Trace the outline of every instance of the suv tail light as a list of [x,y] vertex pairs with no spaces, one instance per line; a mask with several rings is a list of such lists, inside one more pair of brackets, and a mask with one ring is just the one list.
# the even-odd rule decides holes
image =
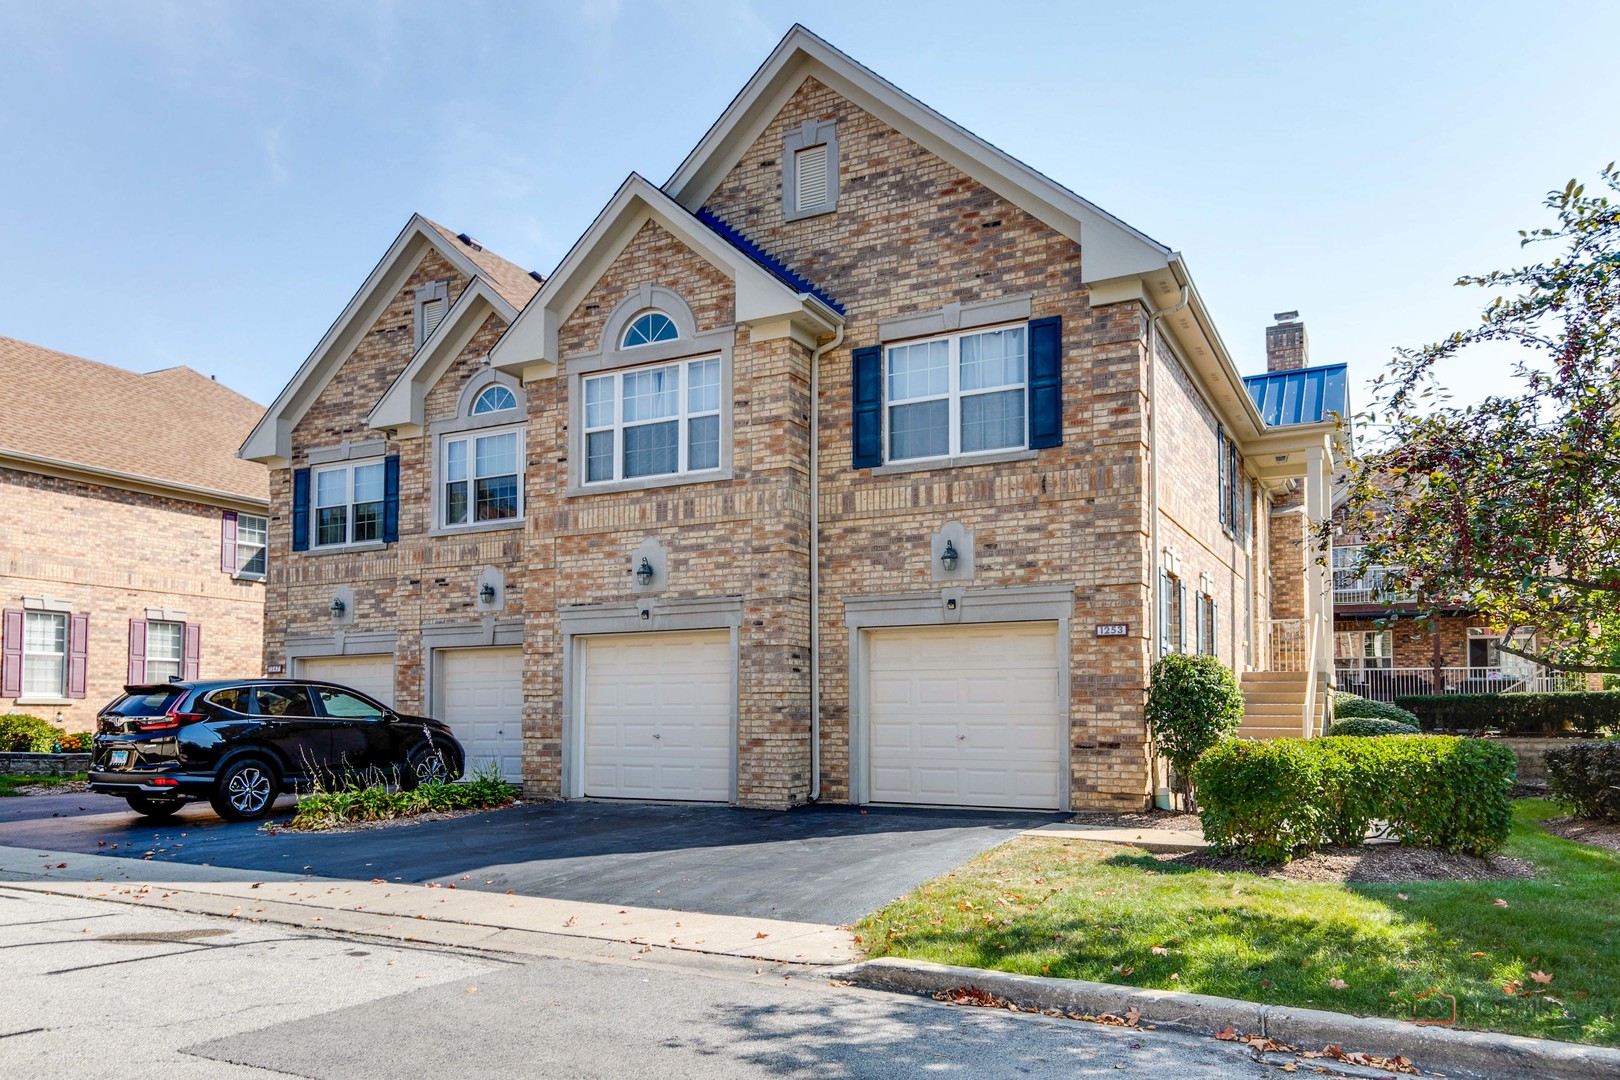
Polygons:
[[138,731],[145,732],[176,729],[183,725],[200,721],[206,719],[206,714],[200,713],[186,713],[171,711],[160,718],[138,721],[134,724]]

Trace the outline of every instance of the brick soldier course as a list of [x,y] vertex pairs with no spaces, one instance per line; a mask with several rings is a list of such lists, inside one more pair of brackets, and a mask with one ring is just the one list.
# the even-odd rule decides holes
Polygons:
[[[1077,808],[1141,808],[1152,794],[1142,698],[1153,656],[1159,550],[1176,550],[1182,580],[1218,599],[1218,626],[1209,650],[1240,669],[1258,649],[1253,634],[1301,553],[1268,546],[1270,499],[1285,483],[1257,483],[1254,538],[1224,527],[1217,514],[1217,432],[1241,441],[1267,433],[1229,363],[1177,295],[1176,256],[1065,192],[1099,240],[1093,246],[1018,186],[1041,186],[968,135],[928,129],[936,116],[797,27],[706,141],[661,192],[633,177],[555,275],[510,323],[491,315],[424,396],[421,424],[448,417],[490,371],[523,378],[524,514],[508,529],[459,536],[432,529],[432,438],[401,428],[371,428],[366,418],[413,362],[412,317],[423,286],[445,281],[451,306],[493,262],[444,230],[408,229],[374,277],[371,320],[323,343],[243,449],[272,465],[272,565],[265,663],[286,664],[288,635],[332,632],[328,604],[337,586],[353,590],[351,632],[395,634],[395,695],[401,709],[425,708],[423,628],[489,615],[523,623],[523,783],[538,798],[567,794],[575,673],[570,669],[567,621],[640,604],[643,618],[708,602],[736,605],[735,799],[765,808],[860,798],[859,694],[860,615],[874,604],[971,605],[1035,598],[1065,627],[1067,804]],[[999,324],[1061,319],[1061,444],[974,459],[855,467],[855,354],[901,336],[895,321],[911,315],[953,330],[961,311],[1006,310]],[[729,349],[725,469],[688,481],[581,489],[579,379],[615,360],[624,317],[655,290],[690,315],[691,331]],[[362,551],[291,551],[293,472],[347,440],[399,458],[399,540]],[[835,132],[832,212],[789,214],[784,197],[785,148]],[[942,580],[935,549],[945,531],[972,539],[962,572]],[[506,576],[500,612],[480,612],[473,582],[492,567]],[[636,552],[656,549],[662,562],[650,587],[635,582]],[[781,87],[775,114],[749,118],[769,96],[755,84]],[[795,300],[779,313],[760,315],[761,293]],[[1096,637],[1094,625],[1128,623],[1124,637]]]

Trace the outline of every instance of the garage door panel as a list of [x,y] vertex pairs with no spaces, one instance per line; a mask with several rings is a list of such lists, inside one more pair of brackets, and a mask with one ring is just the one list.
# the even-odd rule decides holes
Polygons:
[[395,705],[393,656],[389,654],[300,658],[295,665],[295,674],[300,678],[326,681],[354,688],[392,709]]
[[584,638],[584,795],[667,800],[726,801],[731,797],[734,698],[730,633],[724,631],[608,635]]
[[522,767],[522,650],[518,647],[443,650],[437,652],[438,671],[441,684],[438,693],[440,713],[466,751],[469,772],[493,766],[506,781],[520,782]]
[[870,798],[875,801],[1058,809],[1066,744],[1066,711],[1062,702],[1056,623],[1034,623],[886,629],[867,633]]

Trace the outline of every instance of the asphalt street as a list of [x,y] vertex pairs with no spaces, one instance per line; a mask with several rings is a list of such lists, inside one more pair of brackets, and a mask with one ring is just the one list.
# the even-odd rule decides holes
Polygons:
[[[1028,828],[1063,818],[1063,814],[817,806],[781,812],[703,805],[660,805],[584,802],[538,804],[449,820],[341,834],[269,834],[254,823],[225,823],[204,803],[190,805],[162,824],[136,816],[118,799],[88,793],[0,799],[0,845],[143,859],[157,866],[170,861],[269,872],[411,882],[470,879],[469,887],[541,897],[831,924],[848,924]],[[283,799],[277,817],[291,816],[292,801]]]
[[733,1078],[1082,1077],[1251,1079],[1275,1074],[1235,1044],[1164,1031],[1138,1031],[987,1010],[956,1008],[921,999],[842,987],[800,970],[736,961],[534,958],[517,962],[355,938],[0,888],[0,951],[7,975],[0,1020],[0,1077],[111,1080],[298,1077],[338,1080],[459,1076],[728,1080]]

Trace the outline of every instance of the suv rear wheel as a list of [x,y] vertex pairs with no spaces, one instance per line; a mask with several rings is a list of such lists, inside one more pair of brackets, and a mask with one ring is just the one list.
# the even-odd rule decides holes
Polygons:
[[184,800],[176,798],[157,798],[140,795],[131,795],[126,798],[130,807],[136,814],[155,819],[169,819],[184,805]]
[[255,820],[270,814],[280,787],[280,780],[273,767],[259,757],[237,759],[218,774],[210,803],[221,817],[233,821]]

